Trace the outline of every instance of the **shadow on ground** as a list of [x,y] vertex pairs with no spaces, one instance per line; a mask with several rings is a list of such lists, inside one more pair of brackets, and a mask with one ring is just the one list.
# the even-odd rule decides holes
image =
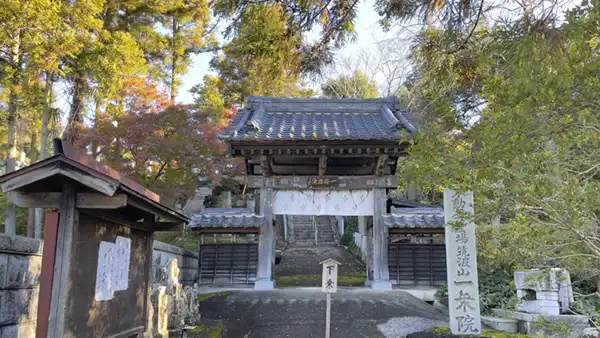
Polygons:
[[[325,331],[325,314],[326,306],[325,295],[317,289],[281,289],[270,291],[239,290],[201,296],[199,326],[190,336],[217,338],[323,338]],[[395,332],[416,332],[412,328],[416,318],[428,326],[415,330],[420,331],[444,323],[447,317],[428,304],[419,300],[407,293],[399,291],[387,292],[380,292],[364,289],[340,289],[338,293],[332,295],[332,311],[331,338],[373,338],[400,337]]]

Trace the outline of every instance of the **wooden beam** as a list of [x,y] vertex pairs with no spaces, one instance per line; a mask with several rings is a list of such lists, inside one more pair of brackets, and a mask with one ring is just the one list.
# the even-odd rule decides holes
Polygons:
[[62,193],[58,192],[34,193],[25,193],[18,191],[10,191],[5,194],[9,200],[18,207],[29,208],[60,208],[61,197]]
[[208,233],[254,233],[258,234],[260,230],[260,228],[196,228],[191,230],[194,232],[203,233],[203,234]]
[[92,209],[118,209],[127,206],[127,195],[123,194],[118,194],[114,196],[106,196],[101,194],[95,193],[77,193],[77,208]]
[[153,207],[147,203],[141,200],[134,198],[128,198],[127,204],[132,206],[143,211],[150,213],[163,219],[170,222],[176,222],[174,223],[180,222],[180,219],[173,215],[165,211],[158,210],[160,208]]
[[60,169],[56,167],[52,167],[48,168],[42,168],[25,173],[8,180],[1,185],[2,191],[6,193],[20,188],[30,184],[58,174]]
[[[333,188],[344,189],[361,189],[384,188],[396,188],[398,183],[397,177],[384,175],[379,177],[373,176],[326,176],[322,177],[318,176],[293,176],[295,177],[285,176],[264,177],[258,176],[247,176],[247,182],[248,188],[262,188],[289,189],[329,189]],[[330,183],[317,186],[313,184],[315,182],[328,182]]]
[[181,231],[185,229],[185,223],[179,222],[181,223],[173,222],[155,222],[153,226],[153,230],[156,231]]
[[319,176],[325,176],[326,171],[327,167],[327,157],[326,155],[323,155],[319,156]]
[[389,228],[389,233],[392,234],[444,234],[445,232],[445,228],[443,227],[441,228]]
[[125,218],[123,214],[110,210],[88,209],[79,209],[80,212],[87,215],[110,222],[128,226],[128,227],[144,231],[151,231],[152,229],[146,227],[143,223],[139,222],[132,221]]
[[[11,191],[7,193],[7,198],[14,204],[20,207],[27,208],[59,208],[62,193],[60,192],[26,193],[18,191]],[[127,202],[127,196],[124,194],[119,194],[115,196],[108,196],[97,193],[78,193],[76,200],[76,208],[93,209],[117,209],[126,206]]]
[[118,186],[118,181],[110,179],[103,179],[93,176],[77,171],[67,168],[61,168],[60,173],[90,188],[104,194],[108,196],[113,196]]

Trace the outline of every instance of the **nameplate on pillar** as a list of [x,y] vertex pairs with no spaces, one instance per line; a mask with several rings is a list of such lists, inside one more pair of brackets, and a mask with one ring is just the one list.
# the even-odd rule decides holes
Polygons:
[[444,189],[444,211],[446,227],[445,232],[449,311],[450,315],[450,327],[453,334],[481,334],[481,320],[479,300],[475,235],[475,226],[471,218],[474,212],[473,201],[473,195],[470,191],[461,195],[449,188]]

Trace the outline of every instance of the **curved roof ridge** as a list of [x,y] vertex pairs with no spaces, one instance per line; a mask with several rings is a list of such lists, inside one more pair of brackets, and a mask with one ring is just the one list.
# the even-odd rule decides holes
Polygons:
[[363,103],[380,103],[397,104],[397,98],[393,96],[382,98],[282,98],[278,97],[258,96],[248,96],[248,106],[251,106],[251,104],[256,102],[275,103],[288,103],[292,102],[297,103]]

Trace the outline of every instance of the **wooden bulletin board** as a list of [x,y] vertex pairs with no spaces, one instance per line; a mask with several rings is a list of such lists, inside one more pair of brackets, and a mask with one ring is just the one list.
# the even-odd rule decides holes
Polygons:
[[[151,265],[152,233],[146,232],[96,218],[79,211],[79,224],[77,234],[75,259],[71,267],[71,278],[69,282],[69,299],[65,318],[69,318],[66,324],[65,337],[131,337],[143,332],[147,324],[146,320],[148,301],[146,294],[148,276]],[[111,299],[97,301],[97,273],[99,258],[99,250],[102,242],[115,243],[118,237],[130,239],[130,253],[128,269],[127,289],[114,292]],[[116,265],[122,265],[124,261],[118,261]]]

